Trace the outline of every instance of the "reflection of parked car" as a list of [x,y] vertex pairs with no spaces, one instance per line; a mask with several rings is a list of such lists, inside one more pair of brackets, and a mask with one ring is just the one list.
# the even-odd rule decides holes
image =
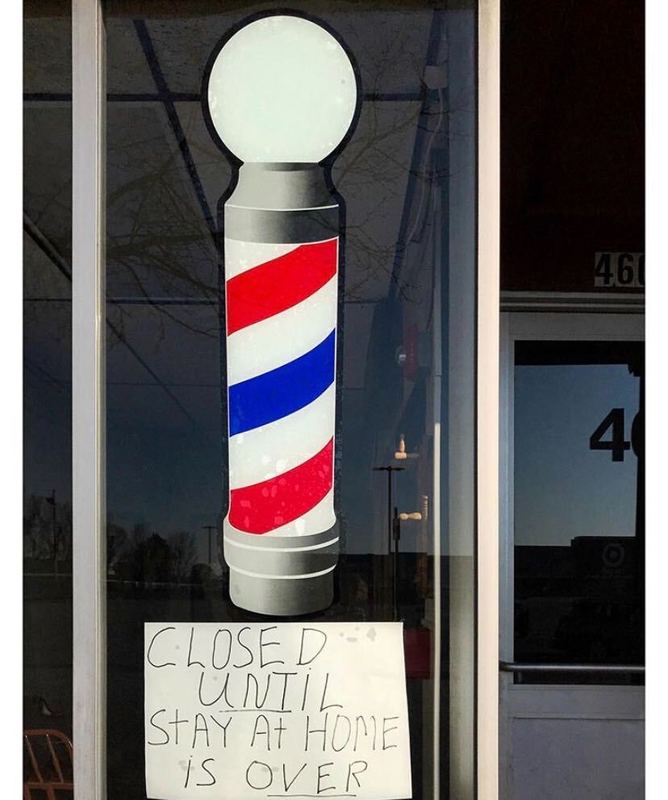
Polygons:
[[563,617],[571,611],[572,601],[570,597],[549,597],[531,597],[515,603],[515,655],[518,660],[537,661],[551,660],[559,657],[559,653],[555,651],[555,633]]
[[613,603],[585,599],[574,602],[571,611],[561,619],[555,632],[554,641],[555,647],[567,658],[574,661],[579,660],[594,663],[598,662],[639,663],[642,659],[640,632],[637,616],[638,611],[631,604]]

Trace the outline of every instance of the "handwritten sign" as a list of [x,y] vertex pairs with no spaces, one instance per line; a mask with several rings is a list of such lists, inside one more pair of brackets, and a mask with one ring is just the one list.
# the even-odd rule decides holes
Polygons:
[[146,623],[145,628],[145,748],[147,797],[156,800],[179,800],[230,797],[240,800],[259,798],[368,798],[372,800],[401,800],[411,797],[410,753],[402,627],[400,623],[279,623],[275,624],[191,623]]

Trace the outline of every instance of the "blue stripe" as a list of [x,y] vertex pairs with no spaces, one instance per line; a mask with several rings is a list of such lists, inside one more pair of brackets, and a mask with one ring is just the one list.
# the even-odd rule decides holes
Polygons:
[[334,382],[335,346],[335,331],[331,331],[325,340],[310,351],[291,362],[268,372],[229,387],[229,404],[230,436],[238,434],[278,420],[308,405],[326,390]]

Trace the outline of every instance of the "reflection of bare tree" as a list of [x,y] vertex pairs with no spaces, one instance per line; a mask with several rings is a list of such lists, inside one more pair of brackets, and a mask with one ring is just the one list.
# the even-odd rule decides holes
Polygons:
[[192,533],[185,531],[179,531],[164,536],[150,530],[149,526],[144,523],[136,523],[129,535],[120,525],[110,522],[107,529],[108,551],[108,570],[110,577],[143,583],[160,582],[189,582],[196,557],[195,539]]
[[[391,280],[396,253],[405,251],[411,237],[420,231],[428,204],[424,198],[434,187],[435,172],[428,158],[445,114],[439,94],[439,103],[424,107],[421,100],[366,102],[355,134],[334,166],[334,181],[347,203],[346,247],[348,265],[345,296],[349,300],[370,300],[386,294]],[[207,336],[218,335],[211,327],[205,330],[172,310],[161,298],[192,297],[217,301],[217,253],[210,219],[204,219],[202,208],[197,207],[180,152],[175,149],[164,159],[141,159],[143,148],[149,144],[152,151],[165,151],[165,138],[157,136],[151,141],[119,141],[110,151],[110,170],[118,170],[117,187],[108,195],[109,227],[108,253],[111,282],[120,281],[171,322]],[[228,173],[228,166],[219,152],[196,147],[198,134],[192,114],[184,131],[197,157],[196,167],[200,174]],[[400,239],[399,223],[410,181],[416,207],[407,209],[412,235]],[[423,127],[426,140],[421,158],[413,165],[412,154],[415,137]],[[382,63],[376,73],[378,83],[383,70]],[[137,120],[131,130],[143,130]],[[120,178],[124,173],[129,177],[124,183]]]
[[[218,296],[217,278],[218,260],[214,241],[205,219],[192,201],[193,191],[185,174],[179,151],[168,145],[168,156],[157,160],[154,153],[164,153],[166,142],[162,132],[147,140],[135,142],[124,130],[110,149],[109,164],[110,180],[114,185],[107,198],[108,228],[107,250],[108,264],[108,282],[114,294],[143,299],[167,319],[194,332],[210,336],[217,335],[217,331],[203,330],[182,315],[176,315],[162,299],[193,298],[214,303]],[[135,120],[131,130],[155,130],[156,116],[144,114],[145,120]]]
[[[432,170],[429,161],[430,149],[438,132],[440,116],[432,124],[435,130],[429,133],[428,147],[417,169],[410,165],[412,147],[406,145],[413,145],[423,114],[420,104],[416,102],[391,103],[367,103],[360,124],[360,131],[340,158],[341,164],[335,168],[336,184],[348,202],[347,237],[348,260],[355,266],[346,276],[346,300],[360,300],[386,295],[393,280],[402,298],[408,299],[405,280],[400,280],[394,269],[397,256],[404,257],[411,239],[426,216],[427,203],[409,203],[404,213],[404,198],[409,189],[416,198],[424,198],[434,187]],[[400,229],[401,215],[407,212],[413,227],[409,237]]]
[[[157,115],[140,105],[124,109],[134,124],[121,126],[110,119],[109,171],[107,259],[110,296],[131,296],[153,309],[158,327],[158,341],[164,338],[166,325],[177,325],[197,335],[216,338],[220,333],[217,325],[178,311],[178,306],[169,303],[181,299],[214,304],[218,302],[218,256],[210,220],[196,201],[179,149],[172,144],[164,127],[155,128]],[[374,300],[385,295],[392,279],[406,302],[410,300],[410,286],[392,273],[396,254],[406,255],[412,237],[420,234],[436,178],[442,177],[429,162],[428,155],[446,112],[434,102],[426,108],[418,101],[376,102],[365,102],[357,132],[334,166],[334,181],[347,203],[347,265],[345,298],[352,301]],[[229,166],[211,144],[201,147],[201,126],[193,110],[184,131],[200,174],[229,174]],[[399,39],[379,54],[372,91],[382,91],[382,76],[402,44]],[[400,241],[398,228],[400,213],[411,180],[415,199],[407,214],[412,235]],[[428,146],[416,167],[411,164],[411,151],[415,136],[423,127]],[[132,314],[132,305],[116,304],[114,318],[122,339],[126,322]]]
[[24,546],[24,558],[47,562],[52,566],[55,560],[62,562],[70,562],[72,554],[72,511],[70,503],[52,502],[55,498],[30,495],[24,502],[24,526],[23,530]]
[[180,531],[168,537],[168,542],[171,550],[172,558],[172,570],[175,581],[180,582],[188,580],[190,576],[192,568],[195,562],[195,543],[193,534],[184,531]]
[[[129,533],[124,527],[110,519],[107,525],[107,568],[110,578],[143,582],[189,582],[196,559],[195,536],[184,530],[163,536],[151,530],[145,523],[136,523]],[[55,512],[52,498],[30,495],[24,502],[24,558],[31,563],[31,568],[39,572],[54,572],[54,544],[59,566],[56,571],[69,572],[71,567],[72,549],[72,511],[70,503],[55,503]]]
[[107,527],[107,570],[109,575],[115,574],[115,567],[116,563],[125,551],[128,546],[129,537],[125,529],[109,520]]

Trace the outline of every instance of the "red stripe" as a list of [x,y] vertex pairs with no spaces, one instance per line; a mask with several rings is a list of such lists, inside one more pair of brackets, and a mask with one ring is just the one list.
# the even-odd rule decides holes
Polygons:
[[272,479],[231,491],[229,522],[237,529],[252,534],[262,534],[293,521],[304,514],[320,502],[332,488],[333,478],[333,437],[320,452],[302,464]]
[[227,331],[229,335],[247,326],[268,318],[301,302],[323,286],[336,274],[338,239],[301,245],[291,252],[252,268],[230,279],[227,283]]

